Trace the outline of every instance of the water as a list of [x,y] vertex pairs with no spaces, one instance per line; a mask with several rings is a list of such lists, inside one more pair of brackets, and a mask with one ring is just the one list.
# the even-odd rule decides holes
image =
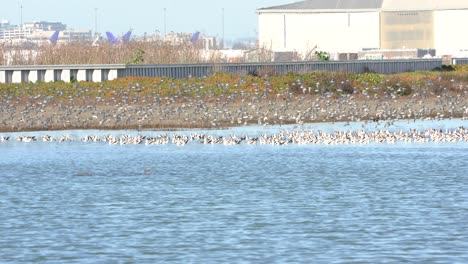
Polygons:
[[[23,143],[0,143],[0,263],[118,263],[193,262],[198,263],[243,262],[247,263],[292,262],[312,263],[377,262],[468,263],[468,143],[454,143],[342,145],[234,146],[189,144],[183,147],[173,145],[155,146],[112,146],[102,143]],[[70,135],[83,133],[69,130]]]

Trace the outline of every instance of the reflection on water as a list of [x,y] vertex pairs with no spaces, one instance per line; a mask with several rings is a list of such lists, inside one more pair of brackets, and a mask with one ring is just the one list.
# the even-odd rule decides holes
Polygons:
[[[208,263],[231,262],[368,262],[421,262],[464,263],[468,261],[468,181],[468,143],[444,143],[380,145],[299,145],[279,146],[261,145],[232,148],[221,145],[188,145],[182,149],[172,144],[157,147],[131,146],[119,147],[102,144],[9,144],[0,144],[0,259],[5,263],[36,262],[76,263],[91,262],[189,262]],[[467,124],[460,120],[453,123],[427,124],[423,122],[395,124],[388,129],[413,128],[452,128]],[[265,133],[262,126],[220,131],[203,131],[207,133]],[[138,133],[130,131],[58,131],[57,136],[66,132],[80,138],[83,134]],[[358,124],[310,125],[304,129],[337,130],[334,125],[363,126]],[[267,128],[270,134],[281,128]],[[368,123],[369,129],[377,125]]]

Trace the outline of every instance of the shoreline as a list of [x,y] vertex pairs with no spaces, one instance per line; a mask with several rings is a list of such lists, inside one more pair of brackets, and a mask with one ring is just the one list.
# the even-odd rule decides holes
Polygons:
[[0,132],[84,129],[115,130],[129,129],[143,130],[217,129],[250,125],[278,125],[326,122],[380,121],[391,123],[397,120],[406,119],[413,120],[459,118],[468,119],[468,78],[468,67],[451,72],[420,72],[391,75],[384,75],[372,73],[360,74],[317,72],[301,74],[291,73],[286,75],[267,77],[240,76],[225,74],[218,74],[204,78],[177,79],[159,78],[123,78],[103,83],[33,83],[0,85]]
[[222,97],[195,100],[188,98],[173,102],[169,97],[166,101],[147,104],[139,102],[128,104],[118,102],[114,105],[106,104],[89,104],[85,102],[74,102],[70,104],[52,102],[47,105],[32,101],[11,106],[3,111],[7,110],[8,116],[3,114],[0,123],[0,132],[45,131],[76,130],[164,130],[211,129],[226,129],[248,125],[283,125],[311,123],[346,122],[360,121],[365,122],[387,122],[391,123],[397,120],[423,120],[457,118],[468,119],[468,106],[463,97],[455,95],[435,96],[427,96],[423,98],[419,96],[405,97],[367,99],[357,96],[341,96],[337,98],[329,98],[322,96],[296,95],[290,95],[286,98],[264,97],[247,100],[243,98],[228,100]]
[[[140,127],[136,126],[108,127],[104,127],[100,126],[96,127],[70,127],[55,129],[25,129],[21,130],[3,129],[0,126],[0,133],[6,134],[4,133],[39,132],[54,132],[78,130],[89,131],[95,130],[100,131],[126,131],[149,132],[162,132],[160,131],[176,132],[194,130],[209,130],[207,131],[238,129],[246,128],[258,125],[255,123],[250,123],[239,126],[221,126],[217,127],[203,126],[199,127],[195,126],[160,127]],[[387,120],[367,120],[353,121],[349,120],[331,121],[323,121],[307,122],[300,124],[293,122],[286,122],[279,124],[266,124],[261,126],[267,127],[272,126],[289,126],[294,125],[298,126],[307,125],[315,125],[328,124],[341,123],[360,122],[364,124],[375,123],[390,123],[392,124],[397,121],[409,122],[432,121],[440,121],[458,119],[468,122],[468,118],[456,117],[444,119],[437,119],[432,117],[428,117],[424,119],[409,119]]]

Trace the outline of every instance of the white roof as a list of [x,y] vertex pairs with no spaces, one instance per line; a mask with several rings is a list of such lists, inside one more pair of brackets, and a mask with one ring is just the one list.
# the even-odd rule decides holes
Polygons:
[[257,13],[282,12],[305,12],[309,13],[322,12],[348,12],[377,11],[413,11],[446,10],[468,9],[468,0],[308,0],[282,5],[257,9]]
[[261,9],[297,9],[320,10],[345,9],[371,9],[380,8],[382,4],[383,0],[305,0],[307,1],[302,1],[283,5],[266,8]]
[[313,13],[318,12],[355,12],[380,10],[383,0],[306,0],[282,5],[263,8],[258,9],[256,13],[295,12],[309,12]]

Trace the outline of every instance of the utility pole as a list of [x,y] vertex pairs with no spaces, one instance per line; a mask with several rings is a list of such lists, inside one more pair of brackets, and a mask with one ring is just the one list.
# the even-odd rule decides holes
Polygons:
[[225,31],[224,16],[224,8],[222,8],[222,46],[223,50],[225,46]]
[[20,8],[20,29],[24,28],[23,27],[23,6],[21,3]]
[[98,8],[94,8],[95,14],[95,34],[93,35],[97,36],[98,32],[97,33],[98,29],[98,17],[97,12],[98,14]]
[[166,16],[166,8],[164,8],[164,36],[168,35],[167,34],[167,28],[166,25],[167,27],[166,21],[167,23]]

